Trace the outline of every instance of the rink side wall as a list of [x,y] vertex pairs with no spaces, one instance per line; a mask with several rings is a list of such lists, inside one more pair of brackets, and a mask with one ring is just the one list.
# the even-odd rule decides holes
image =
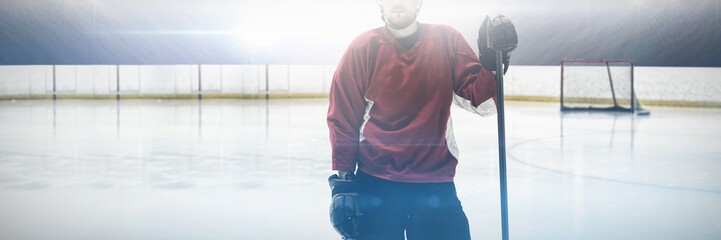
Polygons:
[[[88,98],[93,99],[155,98],[274,98],[327,97],[335,66],[325,65],[215,65],[203,64],[201,65],[12,65],[0,66],[0,99]],[[663,67],[635,67],[635,92],[643,105],[721,107],[721,68]],[[510,100],[537,101],[559,101],[560,91],[560,66],[512,66],[505,78],[506,97]]]

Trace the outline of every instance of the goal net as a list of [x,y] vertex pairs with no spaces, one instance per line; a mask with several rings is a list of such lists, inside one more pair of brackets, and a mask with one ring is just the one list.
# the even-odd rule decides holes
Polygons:
[[565,60],[561,62],[561,93],[560,102],[562,111],[621,111],[632,112],[638,114],[648,114],[648,111],[642,109],[634,93],[634,66],[631,61],[621,60]]

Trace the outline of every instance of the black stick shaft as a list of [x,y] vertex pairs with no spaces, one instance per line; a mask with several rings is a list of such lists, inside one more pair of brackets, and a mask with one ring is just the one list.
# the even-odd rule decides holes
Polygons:
[[505,130],[504,103],[503,74],[502,54],[503,54],[502,50],[496,50],[496,70],[497,92],[497,117],[498,121],[499,161],[500,192],[501,202],[501,216],[502,238],[504,240],[509,240],[508,219],[507,187],[506,174],[506,153]]

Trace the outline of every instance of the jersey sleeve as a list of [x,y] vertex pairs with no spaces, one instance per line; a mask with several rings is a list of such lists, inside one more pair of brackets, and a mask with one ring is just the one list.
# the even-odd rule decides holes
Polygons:
[[496,100],[496,86],[495,77],[493,73],[482,67],[478,57],[465,40],[460,33],[455,32],[451,40],[452,49],[454,50],[451,57],[453,66],[454,82],[453,86],[454,90],[454,103],[458,106],[482,116],[490,116],[496,114],[495,104]]
[[336,170],[351,171],[355,170],[358,159],[358,153],[360,138],[360,127],[365,113],[366,101],[364,95],[367,75],[366,66],[362,52],[357,49],[349,48],[344,55],[338,65],[332,80],[329,96],[329,107],[327,117],[327,122],[330,133],[330,137],[332,161],[332,169]]

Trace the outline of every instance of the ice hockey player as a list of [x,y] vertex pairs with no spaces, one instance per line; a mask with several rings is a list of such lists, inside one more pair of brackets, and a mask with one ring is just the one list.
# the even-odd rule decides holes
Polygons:
[[[469,224],[457,195],[454,180],[459,157],[450,119],[451,104],[455,103],[475,113],[486,116],[495,114],[496,84],[494,78],[495,52],[487,47],[486,41],[479,41],[480,59],[458,31],[446,25],[420,23],[416,19],[423,4],[423,0],[377,0],[384,26],[364,32],[350,44],[337,67],[332,82],[327,116],[332,152],[332,169],[339,172],[330,178],[331,186],[354,181],[357,185],[350,195],[342,195],[343,191],[333,191],[334,196],[338,196],[331,207],[331,216],[334,226],[345,239],[380,240],[412,239],[453,240],[470,239]],[[497,18],[493,21],[508,21],[500,27],[513,27],[509,20]],[[504,41],[496,37],[488,35],[491,41]]]

